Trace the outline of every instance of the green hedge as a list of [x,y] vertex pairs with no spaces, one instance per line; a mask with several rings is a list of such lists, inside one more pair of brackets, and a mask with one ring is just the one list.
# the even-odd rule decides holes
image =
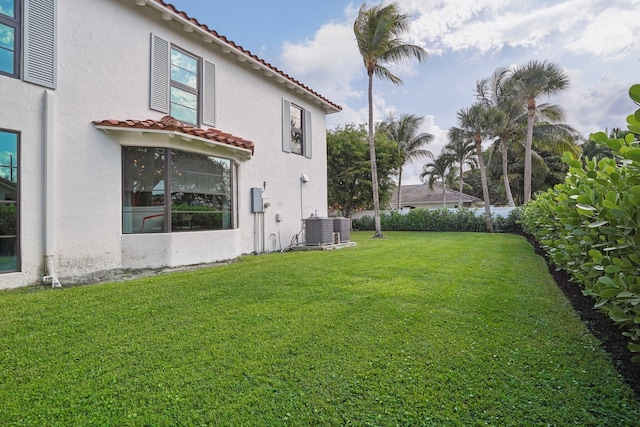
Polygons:
[[[381,225],[383,230],[388,231],[455,231],[482,232],[486,230],[484,216],[476,216],[473,211],[469,209],[462,208],[457,210],[439,209],[432,210],[424,209],[413,209],[404,215],[396,211],[381,214]],[[520,210],[516,209],[509,214],[507,218],[498,215],[493,218],[494,230],[504,232],[520,232],[521,230],[518,220]],[[353,228],[359,230],[375,230],[374,217],[366,216],[362,218],[352,220]]]
[[[526,205],[521,220],[524,230],[529,233],[541,244],[557,268],[566,270],[576,282],[585,287],[583,293],[596,299],[595,307],[605,311],[629,339],[629,350],[640,353],[640,146],[635,134],[629,133],[624,138],[610,139],[603,133],[591,134],[591,139],[597,143],[607,145],[613,152],[615,158],[606,158],[599,161],[588,159],[582,162],[566,152],[562,160],[570,166],[565,182],[542,194]],[[630,131],[640,133],[640,109],[628,118]],[[630,92],[635,102],[640,102],[640,85],[635,85]],[[633,360],[640,363],[640,355],[636,355]],[[634,87],[637,93],[637,99],[633,96]]]

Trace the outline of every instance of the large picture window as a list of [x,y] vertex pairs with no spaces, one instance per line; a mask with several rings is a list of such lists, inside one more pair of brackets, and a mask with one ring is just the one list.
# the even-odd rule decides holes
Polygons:
[[19,135],[14,132],[5,131],[0,129],[0,273],[19,270],[19,226],[18,222],[19,214],[18,196],[19,188]]
[[235,210],[233,206],[234,168],[233,162],[227,159],[162,148],[123,147],[123,233],[154,233],[230,229],[235,228]]

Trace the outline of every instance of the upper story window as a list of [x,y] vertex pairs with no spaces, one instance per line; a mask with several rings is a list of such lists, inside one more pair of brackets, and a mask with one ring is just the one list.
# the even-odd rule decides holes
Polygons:
[[182,51],[174,47],[171,48],[170,109],[170,115],[182,122],[198,126],[198,80],[199,62],[197,58]]
[[283,151],[300,155],[311,158],[312,139],[311,134],[311,115],[310,111],[306,110],[299,106],[283,99],[282,112],[282,147]]
[[291,133],[291,153],[302,155],[303,153],[303,135],[302,131],[303,127],[303,109],[294,104],[291,104],[290,111]]
[[19,77],[20,51],[20,35],[21,31],[20,16],[20,2],[15,0],[0,0],[0,73],[16,77]]
[[57,0],[0,0],[0,74],[22,79],[27,82],[54,89],[57,81]]
[[179,121],[197,127],[202,125],[215,126],[215,64],[187,52],[156,35],[151,36],[151,63],[150,108],[170,115]]

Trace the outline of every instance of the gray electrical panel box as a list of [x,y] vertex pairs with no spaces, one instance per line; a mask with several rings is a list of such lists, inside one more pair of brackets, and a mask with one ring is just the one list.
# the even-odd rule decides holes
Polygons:
[[264,212],[264,208],[262,194],[262,188],[251,188],[251,213],[259,213]]

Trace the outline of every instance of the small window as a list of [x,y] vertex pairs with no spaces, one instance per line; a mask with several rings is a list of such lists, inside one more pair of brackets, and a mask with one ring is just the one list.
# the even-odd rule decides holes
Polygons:
[[303,135],[302,131],[303,127],[303,120],[302,116],[303,112],[302,108],[299,107],[291,103],[290,113],[291,131],[291,152],[295,154],[303,155]]
[[19,187],[19,135],[14,132],[0,130],[0,273],[18,271],[20,267],[19,262],[19,199],[18,195]]
[[282,150],[285,152],[302,155],[307,158],[311,158],[312,139],[311,128],[311,112],[289,101],[283,99],[282,106]]
[[21,30],[19,10],[19,3],[14,0],[0,0],[0,73],[15,77],[19,77],[20,43],[20,36]]
[[156,233],[230,229],[235,228],[235,208],[233,202],[233,163],[227,159],[174,150],[159,148],[125,147],[123,151],[123,233]]

